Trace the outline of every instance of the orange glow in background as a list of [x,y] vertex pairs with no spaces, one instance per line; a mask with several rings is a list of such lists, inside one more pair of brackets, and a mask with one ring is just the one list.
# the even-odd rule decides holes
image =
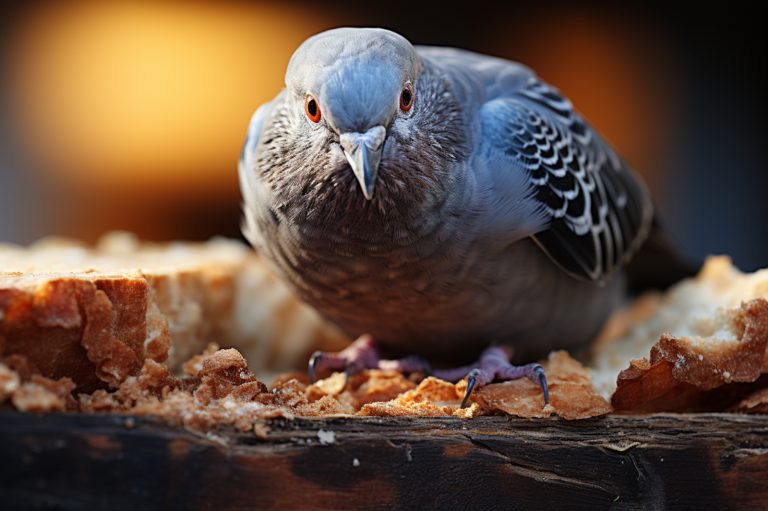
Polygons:
[[230,185],[213,171],[227,160],[234,167],[250,116],[258,105],[273,98],[282,87],[286,64],[295,48],[307,37],[327,26],[318,13],[297,18],[292,10],[271,5],[203,4],[162,4],[139,2],[54,4],[30,13],[18,32],[18,42],[12,63],[13,93],[18,100],[18,115],[29,153],[41,167],[59,179],[97,190],[116,186],[129,193],[151,187],[178,188],[178,193],[200,191],[219,193]]
[[8,75],[13,117],[24,155],[39,182],[44,182],[52,202],[46,229],[51,233],[71,235],[92,241],[108,229],[130,229],[149,239],[206,238],[218,233],[237,237],[238,190],[236,164],[249,120],[258,105],[273,98],[284,86],[285,66],[296,47],[307,37],[331,25],[318,10],[271,4],[117,2],[44,3],[26,12],[11,38]]

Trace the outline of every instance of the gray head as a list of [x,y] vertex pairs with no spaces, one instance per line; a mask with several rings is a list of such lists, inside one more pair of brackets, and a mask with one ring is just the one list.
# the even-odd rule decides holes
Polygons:
[[301,45],[291,58],[286,74],[286,85],[297,100],[303,101],[307,118],[319,126],[326,126],[338,135],[340,144],[359,182],[366,198],[371,199],[387,127],[396,115],[406,114],[415,100],[412,86],[420,72],[420,61],[413,46],[402,36],[383,29],[364,29],[342,28],[321,33],[310,38]]
[[387,125],[398,109],[400,95],[405,84],[415,81],[420,69],[420,63],[414,47],[402,36],[384,29],[368,29],[340,28],[315,35],[304,42],[293,55],[288,66],[285,79],[288,89],[300,98],[310,94],[317,100],[320,108],[332,128],[339,134],[347,132],[364,132],[376,125]]

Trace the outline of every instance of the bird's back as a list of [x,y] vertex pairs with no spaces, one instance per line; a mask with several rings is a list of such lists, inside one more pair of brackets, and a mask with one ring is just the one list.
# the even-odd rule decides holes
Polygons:
[[455,48],[427,46],[415,46],[416,50],[422,61],[427,60],[438,71],[445,74],[451,81],[458,101],[463,105],[467,123],[472,124],[482,104],[498,97],[511,94],[523,87],[535,76],[532,70],[522,64],[491,56]]

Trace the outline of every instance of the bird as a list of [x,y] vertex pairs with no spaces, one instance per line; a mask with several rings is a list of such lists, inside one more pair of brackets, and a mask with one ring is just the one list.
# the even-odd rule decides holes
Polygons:
[[238,164],[245,238],[299,297],[359,340],[342,353],[315,353],[310,363],[311,380],[317,368],[346,369],[348,374],[369,367],[419,370],[453,379],[469,377],[462,408],[474,388],[494,380],[527,377],[542,387],[545,403],[549,403],[545,373],[535,359],[557,348],[577,348],[590,342],[626,294],[626,267],[655,228],[654,206],[646,185],[625,159],[576,111],[570,101],[521,63],[454,48],[415,46],[398,33],[378,28],[338,28],[314,35],[301,44],[288,62],[284,89],[271,101],[258,108],[251,119]]

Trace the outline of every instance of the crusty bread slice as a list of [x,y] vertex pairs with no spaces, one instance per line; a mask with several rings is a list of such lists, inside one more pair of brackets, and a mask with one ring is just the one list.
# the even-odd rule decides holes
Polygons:
[[634,409],[676,388],[675,404],[659,402],[646,410],[666,409],[687,410],[677,394],[684,391],[691,395],[694,389],[706,391],[735,382],[753,382],[768,370],[768,270],[761,270],[751,274],[742,273],[732,265],[728,256],[709,257],[700,273],[694,278],[683,281],[663,295],[647,295],[635,301],[630,311],[614,315],[606,328],[618,339],[598,342],[593,348],[592,373],[596,388],[606,398],[612,395],[612,404],[616,410]]
[[165,363],[177,373],[182,363],[214,341],[223,347],[236,347],[247,359],[251,368],[263,379],[268,381],[273,373],[303,366],[314,349],[338,350],[349,341],[342,332],[322,319],[316,312],[299,302],[247,246],[232,240],[214,239],[206,243],[142,243],[131,233],[115,232],[105,235],[94,248],[70,239],[47,238],[27,248],[0,244],[0,357],[22,355],[44,376],[56,379],[70,376],[80,392],[92,392],[95,388],[117,387],[125,378],[138,374],[146,358]]

